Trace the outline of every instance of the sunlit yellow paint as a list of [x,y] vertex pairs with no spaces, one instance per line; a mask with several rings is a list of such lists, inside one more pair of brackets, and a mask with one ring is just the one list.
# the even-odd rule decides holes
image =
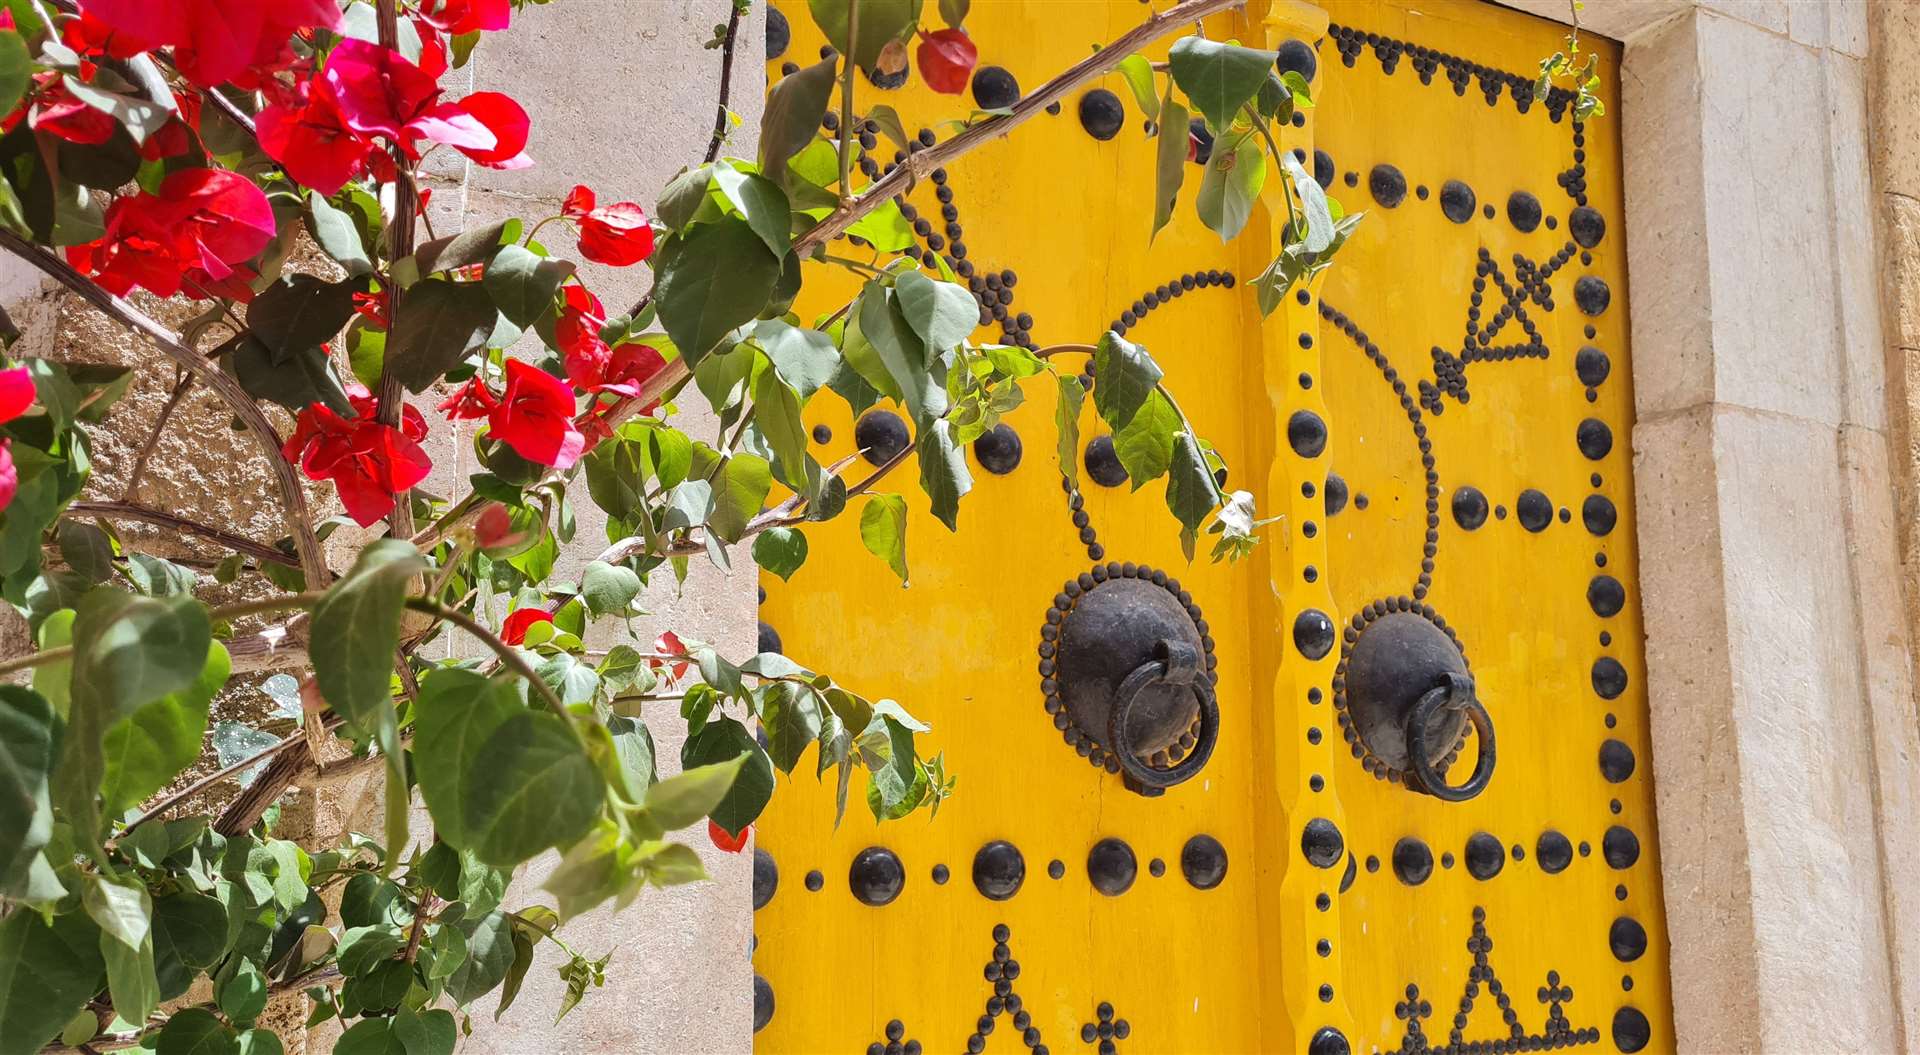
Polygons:
[[[1416,77],[1407,62],[1387,77],[1369,52],[1349,69],[1324,41],[1312,119],[1282,145],[1325,149],[1361,183],[1332,193],[1369,216],[1313,298],[1262,320],[1244,283],[1272,256],[1279,218],[1261,215],[1227,247],[1192,216],[1193,166],[1172,224],[1149,245],[1153,144],[1120,77],[1105,79],[1130,114],[1114,142],[1094,142],[1074,118],[1074,100],[950,168],[970,261],[1019,273],[1014,312],[1031,311],[1039,344],[1091,341],[1141,293],[1186,271],[1232,270],[1236,288],[1191,291],[1129,331],[1164,365],[1183,408],[1230,462],[1229,487],[1255,489],[1264,515],[1283,515],[1254,559],[1236,566],[1185,565],[1157,482],[1137,492],[1087,487],[1085,503],[1110,558],[1168,568],[1204,607],[1218,645],[1223,741],[1203,775],[1157,799],[1139,798],[1071,753],[1042,710],[1035,647],[1045,609],[1064,581],[1089,567],[1054,471],[1051,382],[1006,418],[1025,441],[1025,461],[1007,478],[978,469],[955,536],[932,519],[908,469],[891,482],[910,506],[908,589],[858,541],[857,512],[807,531],[812,556],[790,584],[766,575],[764,615],[797,661],[859,680],[858,692],[895,698],[933,726],[923,749],[944,752],[958,791],[939,814],[876,826],[854,789],[844,822],[832,826],[832,781],[811,778],[811,752],[781,785],[757,832],[781,870],[777,895],[757,915],[755,968],[772,986],[777,1012],[755,1043],[762,1052],[863,1052],[896,1017],[928,1052],[962,1050],[993,987],[982,977],[996,923],[1008,924],[1022,1001],[1051,1052],[1093,1051],[1078,1034],[1105,1000],[1132,1026],[1121,1052],[1294,1051],[1333,1025],[1361,1052],[1398,1049],[1406,1027],[1393,1013],[1410,982],[1435,1006],[1425,1034],[1444,1045],[1467,973],[1473,908],[1486,909],[1492,964],[1528,1034],[1545,1025],[1535,992],[1552,969],[1576,992],[1564,1013],[1608,1052],[1614,1008],[1631,1003],[1653,1022],[1652,1052],[1671,1048],[1632,530],[1631,399],[1617,124],[1598,120],[1585,140],[1588,194],[1610,225],[1589,266],[1573,260],[1554,278],[1555,311],[1531,310],[1551,358],[1470,367],[1471,403],[1428,418],[1443,494],[1431,603],[1458,629],[1500,733],[1500,765],[1489,792],[1468,804],[1443,804],[1367,776],[1348,754],[1329,702],[1309,703],[1309,688],[1329,689],[1336,657],[1305,663],[1287,633],[1302,607],[1323,607],[1338,623],[1367,602],[1411,590],[1426,526],[1422,471],[1404,412],[1376,369],[1317,313],[1321,294],[1368,332],[1408,385],[1431,376],[1430,347],[1459,348],[1477,251],[1485,245],[1510,276],[1515,251],[1540,261],[1563,245],[1569,200],[1553,178],[1571,163],[1568,125]],[[1524,73],[1561,45],[1560,27],[1469,0],[1365,2],[1265,6],[1208,23],[1209,36],[1266,44],[1322,34],[1327,19]],[[984,63],[1009,67],[1027,89],[1138,22],[1145,9],[1133,0],[975,0],[968,24]],[[1520,489],[1537,487],[1574,517],[1534,535],[1507,518],[1466,533],[1445,512],[1460,483],[1511,509]],[[1562,226],[1521,235],[1503,217],[1451,224],[1434,200],[1446,179],[1463,179],[1499,210],[1512,189],[1531,190]],[[864,907],[847,892],[848,863],[869,844],[897,851],[909,872],[904,894],[886,909]],[[1021,847],[1029,877],[1012,901],[987,902],[968,878],[974,850],[993,838]],[[1126,839],[1142,864],[1135,888],[1114,899],[1086,881],[1086,850],[1107,835]],[[1298,832],[1315,815],[1336,821],[1359,865],[1353,885],[1303,862]],[[1226,843],[1232,864],[1221,888],[1199,893],[1180,879],[1179,848],[1198,831]],[[905,90],[862,94],[897,107],[910,132],[960,113],[972,100],[931,95],[916,80]],[[1387,863],[1395,840],[1410,834],[1457,859],[1418,889],[1400,885]],[[1467,836],[1484,829],[1526,852],[1490,882],[1473,881],[1459,863]],[[1435,196],[1382,211],[1366,195],[1366,172],[1389,161]],[[1322,413],[1332,429],[1328,454],[1302,461],[1275,434],[1302,407]],[[1603,621],[1585,603],[1597,552],[1628,589],[1627,611]],[[1549,826],[1593,850],[1555,877],[1535,866],[1534,841]],[[1603,276],[1614,297],[1589,342],[1571,292],[1576,274]],[[851,452],[853,423],[837,398],[819,397],[808,418],[833,430],[822,461]],[[1607,927],[1624,913],[1647,927],[1648,953],[1624,966],[1608,951]],[[805,318],[843,303],[857,285],[820,267],[798,309]],[[1643,851],[1633,868],[1615,872],[1600,859],[1601,834],[1616,822],[1636,831]],[[1348,481],[1356,500],[1331,519],[1299,486],[1330,469]],[[1571,364],[1583,342],[1606,350],[1614,369],[1590,404]],[[1606,735],[1630,744],[1640,763],[1624,784],[1603,782],[1595,758]],[[1591,661],[1604,653],[1627,665],[1627,694],[1601,702],[1587,685]],[[1601,540],[1581,528],[1580,501],[1597,490],[1617,505],[1621,526]],[[1591,415],[1613,427],[1614,452],[1591,463],[1574,448],[1575,424]],[[794,41],[781,61],[812,62],[822,42],[800,3],[787,2]],[[1494,1000],[1482,987],[1465,1039],[1506,1037]],[[1615,106],[1618,47],[1591,39],[1602,55],[1604,101]],[[988,1052],[1025,1051],[1009,1016],[987,1038]],[[939,225],[932,186],[909,198]]]

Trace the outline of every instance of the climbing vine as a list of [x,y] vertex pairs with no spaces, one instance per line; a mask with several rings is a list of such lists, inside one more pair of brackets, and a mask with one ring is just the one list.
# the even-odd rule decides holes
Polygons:
[[[808,532],[851,530],[906,583],[905,498],[886,489],[909,460],[935,516],[952,530],[971,481],[963,449],[1035,389],[1059,400],[1060,474],[1072,490],[1086,383],[1053,364],[1062,349],[975,343],[978,307],[945,258],[914,255],[897,194],[1094,78],[1117,71],[1159,127],[1152,232],[1169,221],[1190,153],[1208,152],[1194,207],[1224,240],[1247,226],[1265,192],[1286,215],[1281,252],[1254,284],[1262,311],[1327,263],[1352,226],[1272,130],[1312,103],[1306,80],[1277,70],[1275,53],[1189,34],[1158,64],[1137,52],[1233,2],[1183,0],[1004,109],[961,115],[954,132],[881,177],[862,175],[857,128],[905,141],[892,110],[857,99],[855,72],[920,75],[935,92],[960,93],[977,59],[962,0],[809,0],[834,54],[773,86],[757,143],[735,141],[727,97],[744,0],[716,30],[721,92],[710,147],[647,207],[577,186],[558,211],[436,235],[420,166],[436,150],[500,170],[528,166],[529,116],[508,94],[449,92],[443,76],[542,0],[4,0],[0,7],[0,243],[152,349],[136,368],[0,356],[0,593],[29,620],[38,648],[0,665],[0,1055],[59,1048],[271,1055],[283,1043],[260,1019],[274,992],[305,992],[312,1024],[340,1020],[339,1052],[445,1055],[482,999],[507,1012],[541,942],[562,948],[568,1011],[610,968],[565,942],[562,925],[585,910],[704,877],[686,829],[738,851],[776,784],[804,756],[882,821],[937,808],[955,784],[906,706],[854,690],[875,672],[818,673],[774,651],[738,658],[672,633],[589,649],[591,624],[630,628],[642,590],[702,559],[729,570],[745,545],[759,566],[788,577],[806,561]],[[1111,332],[1098,338],[1092,404],[1137,483],[1165,478],[1165,500],[1190,559],[1204,527],[1218,559],[1247,553],[1259,528],[1250,494],[1221,492],[1221,457],[1179,412],[1149,351]],[[282,534],[263,540],[135,502],[137,480],[174,407],[195,387],[217,397],[271,473]],[[275,835],[276,803],[288,789],[370,768],[385,772],[381,829],[314,848]],[[904,409],[912,441],[860,479],[809,454],[801,414],[820,398]],[[138,371],[172,369],[173,392],[118,502],[89,491],[89,448]],[[192,781],[217,693],[271,657],[271,719],[219,730],[220,771]],[[453,497],[427,494],[429,437],[470,421],[479,468]],[[134,520],[174,529],[229,551],[208,570],[134,551],[114,526]],[[793,312],[810,262],[861,276],[854,297],[811,319]],[[583,500],[607,514],[607,544],[575,579],[555,572]],[[561,854],[539,904],[509,905],[506,884],[518,865],[549,849]],[[643,705],[674,704],[687,736],[676,767],[661,767]],[[624,309],[594,295],[605,275],[645,263],[652,291]],[[205,309],[176,333],[122,297],[138,290]],[[337,568],[322,544],[349,523],[381,536]],[[217,780],[243,780],[239,798],[213,815],[183,808]],[[678,409],[698,399],[719,418],[715,437],[688,433]],[[212,606],[197,596],[209,577],[257,599]],[[330,268],[289,268],[297,245],[317,247]],[[425,839],[408,830],[416,795],[433,823]],[[312,495],[336,498],[342,514],[318,516]],[[578,260],[541,238],[571,233]]]

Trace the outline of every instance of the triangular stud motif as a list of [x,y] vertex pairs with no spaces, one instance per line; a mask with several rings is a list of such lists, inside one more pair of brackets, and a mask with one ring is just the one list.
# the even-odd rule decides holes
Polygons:
[[[1571,240],[1541,265],[1516,252],[1513,257],[1514,278],[1511,282],[1487,249],[1481,247],[1466,318],[1464,341],[1457,356],[1436,345],[1430,350],[1434,365],[1434,380],[1419,382],[1420,402],[1430,413],[1441,413],[1443,395],[1463,404],[1470,399],[1465,372],[1468,364],[1530,358],[1547,359],[1550,351],[1525,308],[1528,301],[1547,311],[1554,309],[1550,279],[1578,250]],[[1524,333],[1524,340],[1493,343],[1510,322],[1517,324]],[[1500,304],[1486,313],[1490,299],[1486,294],[1489,281],[1496,287]]]
[[[1549,971],[1537,994],[1540,1002],[1549,1008],[1546,1022],[1541,1033],[1529,1035],[1521,1025],[1509,995],[1494,973],[1489,958],[1493,945],[1485,927],[1485,909],[1476,906],[1473,913],[1473,928],[1466,947],[1474,957],[1445,1046],[1435,1046],[1422,1029],[1422,1022],[1434,1014],[1433,1004],[1421,998],[1418,985],[1408,984],[1405,1000],[1395,1004],[1395,1016],[1407,1022],[1407,1032],[1397,1052],[1401,1055],[1503,1055],[1593,1044],[1600,1040],[1600,1030],[1591,1027],[1575,1030],[1562,1007],[1574,998],[1572,987],[1564,985],[1557,971]],[[1494,998],[1509,1034],[1503,1038],[1469,1041],[1465,1036],[1468,1018],[1483,989]]]

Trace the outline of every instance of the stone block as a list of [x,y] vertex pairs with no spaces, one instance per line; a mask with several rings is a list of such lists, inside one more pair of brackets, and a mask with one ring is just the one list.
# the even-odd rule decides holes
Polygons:
[[1828,218],[1833,248],[1833,290],[1838,321],[1837,336],[1844,422],[1884,430],[1887,420],[1885,368],[1881,312],[1882,271],[1875,237],[1873,209],[1861,207],[1874,197],[1864,146],[1868,137],[1865,62],[1829,50],[1820,57],[1825,74],[1830,192],[1835,205]]
[[1920,197],[1920,81],[1910,74],[1920,58],[1920,5],[1897,0],[1875,0],[1867,6],[1871,58],[1869,92],[1874,131],[1870,143],[1870,161],[1876,185],[1883,190]]

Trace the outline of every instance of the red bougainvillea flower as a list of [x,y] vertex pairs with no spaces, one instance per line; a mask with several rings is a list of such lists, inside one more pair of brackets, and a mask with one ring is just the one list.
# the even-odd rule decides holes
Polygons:
[[118,126],[113,117],[81,101],[71,93],[60,73],[42,74],[38,79],[40,86],[28,115],[29,127],[77,144],[95,145],[107,142]]
[[[662,655],[684,657],[688,656],[688,651],[684,644],[673,631],[665,631],[657,637],[653,645],[653,652]],[[685,675],[690,666],[686,660],[670,662],[654,659],[649,661],[649,666],[656,671],[667,670],[671,679],[676,681]]]
[[323,404],[312,404],[298,414],[295,432],[282,447],[282,455],[299,466],[311,480],[332,480],[349,515],[364,528],[380,521],[393,510],[398,495],[414,487],[429,474],[431,462],[417,444],[428,435],[425,421],[414,407],[404,407],[399,428],[381,424],[376,420],[377,402],[363,386],[355,384],[348,387],[349,401],[356,417],[344,419]]
[[618,202],[602,208],[597,207],[594,193],[588,187],[576,185],[563,202],[563,215],[579,224],[579,247],[583,256],[598,263],[624,267],[643,261],[653,253],[655,238],[643,208],[635,202]]
[[569,468],[584,451],[585,438],[574,424],[575,394],[565,381],[520,360],[509,358],[506,363],[506,389],[497,406],[488,417],[491,434],[527,460],[561,469]]
[[475,521],[474,532],[476,541],[482,549],[495,549],[510,546],[526,540],[531,532],[514,530],[512,511],[505,504],[496,501],[487,503]]
[[240,265],[259,254],[275,236],[275,219],[264,192],[244,177],[224,170],[199,168],[176,171],[162,183],[157,194],[139,193],[116,198],[105,214],[105,233],[99,241],[68,249],[69,261],[93,274],[97,281],[112,292],[123,295],[137,284],[160,296],[174,296],[184,287],[196,298],[204,291],[230,295],[242,294],[251,272]]
[[391,325],[388,313],[389,303],[388,293],[384,290],[374,292],[357,292],[352,294],[353,309],[356,315],[365,320],[369,328],[384,331]]
[[524,153],[530,130],[530,119],[520,104],[505,94],[494,92],[478,92],[466,96],[454,105],[464,110],[494,134],[497,144],[490,150],[467,149],[463,151],[474,161],[488,167],[509,170],[529,167],[533,162]]
[[264,107],[256,118],[257,137],[264,152],[282,165],[294,180],[328,197],[365,170],[372,144],[349,128],[330,87],[318,78],[305,83],[306,97],[300,105],[277,103]]
[[[0,425],[23,415],[35,400],[35,390],[29,371],[25,366],[0,371]],[[0,439],[0,510],[5,510],[17,491],[18,483],[17,469],[10,456],[10,440]]]
[[964,32],[958,29],[945,29],[932,33],[921,32],[917,58],[923,81],[934,91],[946,94],[960,94],[968,85],[972,71],[977,63],[977,48]]
[[480,376],[475,376],[453,393],[449,398],[437,406],[450,420],[474,420],[487,418],[498,406],[498,400]]
[[252,66],[274,66],[292,55],[287,40],[297,30],[313,27],[336,29],[341,25],[341,10],[333,0],[83,0],[83,14],[92,16],[112,29],[156,46],[172,46],[175,65],[190,82],[206,88],[231,80]]
[[509,614],[502,626],[501,635],[502,641],[510,645],[522,645],[531,626],[541,622],[552,623],[553,615],[540,607],[520,608]]
[[750,823],[736,835],[730,833],[716,821],[709,819],[709,835],[714,847],[730,853],[738,853],[743,850],[752,831]]
[[421,17],[450,36],[458,36],[469,32],[502,30],[509,27],[511,15],[510,0],[426,0],[421,5]]
[[611,358],[611,349],[599,333],[605,322],[603,306],[597,298],[582,285],[572,284],[564,288],[562,307],[555,322],[555,341],[562,355],[568,378],[577,389],[592,390],[603,381]]
[[104,57],[123,60],[150,49],[150,45],[143,40],[116,29],[102,20],[90,10],[83,10],[77,18],[67,20],[61,28],[61,40],[79,54],[93,58]]

